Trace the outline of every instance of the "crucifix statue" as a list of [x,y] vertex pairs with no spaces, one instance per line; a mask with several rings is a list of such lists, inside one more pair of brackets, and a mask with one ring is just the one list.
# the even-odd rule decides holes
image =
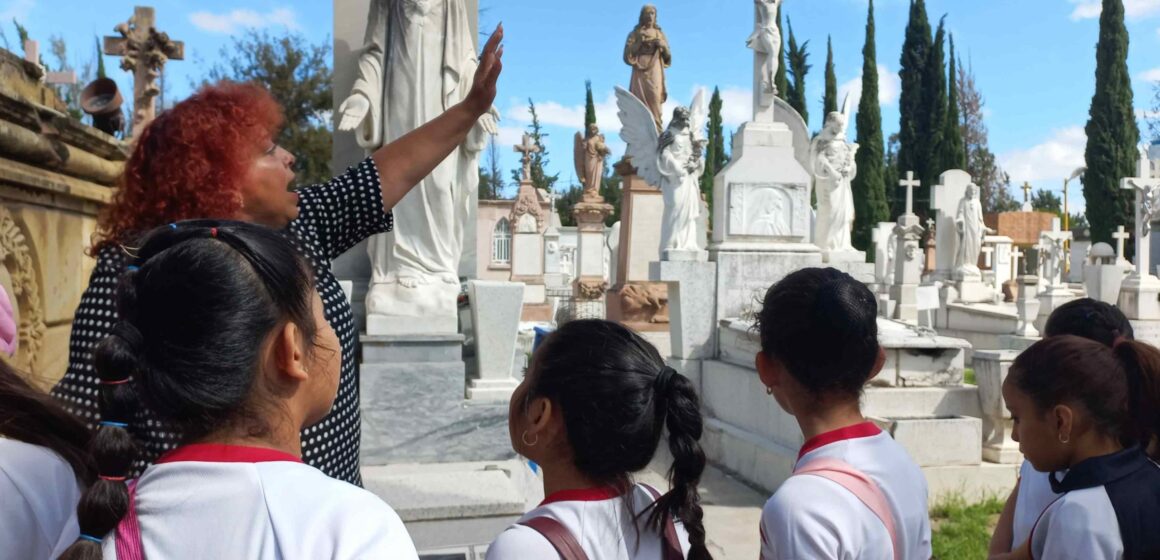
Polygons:
[[137,6],[132,17],[126,22],[118,24],[114,29],[121,37],[105,36],[103,52],[107,55],[122,57],[121,69],[134,72],[134,102],[132,134],[135,138],[155,116],[155,99],[160,93],[157,81],[167,60],[184,60],[184,44],[180,41],[171,40],[167,34],[155,29],[155,13],[153,8]]
[[1030,200],[1030,194],[1033,187],[1026,180],[1021,189],[1024,193],[1024,201],[1021,210],[1025,212],[1029,212],[1032,211],[1032,208]]
[[1135,244],[1136,276],[1141,277],[1150,276],[1149,258],[1150,254],[1151,222],[1160,216],[1160,179],[1152,178],[1150,168],[1150,163],[1145,153],[1141,153],[1137,166],[1137,176],[1120,179],[1120,189],[1135,191]]
[[538,145],[534,142],[529,134],[525,133],[523,136],[522,143],[514,147],[514,151],[522,154],[521,160],[523,167],[522,181],[531,181],[531,171],[532,155],[541,151]]

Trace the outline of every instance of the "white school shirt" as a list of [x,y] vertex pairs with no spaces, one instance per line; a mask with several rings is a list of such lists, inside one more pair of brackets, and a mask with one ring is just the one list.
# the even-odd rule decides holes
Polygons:
[[[198,444],[181,447],[165,455],[144,471],[137,484],[135,504],[146,559],[230,558],[262,560],[289,559],[386,559],[417,560],[417,552],[400,518],[388,505],[366,490],[329,477],[291,455],[270,449],[210,444]],[[115,531],[104,538],[103,551],[106,559],[116,559]]]
[[[1016,549],[1029,539],[1032,529],[1045,509],[1060,496],[1052,490],[1049,479],[1049,474],[1036,471],[1029,461],[1024,460],[1020,470],[1020,477],[1012,525],[1013,532],[1012,545],[1012,550]],[[1065,473],[1060,473],[1056,476],[1064,476]]]
[[43,447],[0,437],[0,552],[0,556],[7,558],[34,559],[55,559],[79,537],[76,509],[82,489],[70,464],[54,452]]
[[[850,491],[833,481],[813,475],[798,475],[786,480],[764,506],[761,520],[762,560],[894,560],[894,546],[882,521]],[[843,461],[871,478],[885,495],[890,507],[898,539],[903,549],[898,557],[904,560],[928,560],[932,553],[926,482],[923,473],[900,445],[870,421],[819,435],[807,441],[801,450],[794,470],[820,458]]]
[[1052,487],[1063,494],[1047,507],[1033,529],[1030,537],[1032,558],[1050,560],[1148,560],[1160,558],[1160,532],[1156,521],[1160,518],[1160,466],[1148,459],[1137,445],[1113,454],[1088,459],[1073,466],[1061,480],[1057,474]]
[[[542,516],[551,517],[565,526],[580,545],[590,560],[661,560],[663,537],[660,533],[637,529],[632,517],[654,501],[650,492],[639,484],[631,490],[632,511],[630,511],[623,496],[611,489],[593,489],[564,491],[553,493],[538,506],[521,517],[519,522]],[[490,544],[486,560],[499,560],[554,559],[560,557],[554,547],[539,532],[516,523],[502,533]],[[684,554],[689,550],[688,533],[678,520],[676,532]]]

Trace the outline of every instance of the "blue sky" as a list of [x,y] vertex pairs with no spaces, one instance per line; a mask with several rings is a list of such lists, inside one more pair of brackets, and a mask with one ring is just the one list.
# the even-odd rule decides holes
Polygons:
[[[962,59],[971,62],[986,100],[991,145],[1016,185],[1027,179],[1036,187],[1060,191],[1063,177],[1083,162],[1084,126],[1094,85],[1094,48],[1098,33],[1099,0],[927,0],[928,12],[933,24],[944,13]],[[593,81],[599,121],[618,155],[622,151],[611,93],[614,85],[627,85],[630,70],[620,61],[624,40],[637,18],[641,3],[621,0],[481,0],[481,27],[489,29],[502,20],[507,30],[505,68],[497,104],[503,113],[501,148],[505,170],[518,164],[510,148],[527,122],[526,99],[535,100],[547,129],[552,170],[561,172],[561,184],[572,180],[570,136],[582,126],[585,78]],[[753,25],[751,0],[656,0],[660,23],[673,47],[674,63],[668,74],[670,102],[688,103],[697,87],[720,87],[724,95],[726,128],[733,129],[748,116],[752,61],[744,42]],[[170,64],[170,95],[176,99],[188,94],[190,79],[200,77],[233,35],[249,27],[296,31],[317,42],[332,36],[335,3],[317,0],[154,0],[160,28],[186,43],[186,60]],[[785,0],[784,8],[800,41],[809,40],[812,68],[807,83],[812,129],[819,127],[826,37],[832,36],[839,84],[849,91],[860,82],[867,0]],[[110,34],[114,25],[130,16],[135,1],[121,0],[0,0],[0,23],[12,41],[11,18],[20,19],[46,52],[49,36],[60,35],[70,44],[75,65],[93,58],[93,36]],[[1152,80],[1160,79],[1160,0],[1125,0],[1131,44],[1129,60],[1139,115],[1152,104]],[[878,54],[884,126],[888,135],[897,128],[898,63],[909,0],[876,1]],[[128,89],[131,80],[108,58],[109,69]],[[1076,187],[1071,198],[1077,209],[1082,202]]]

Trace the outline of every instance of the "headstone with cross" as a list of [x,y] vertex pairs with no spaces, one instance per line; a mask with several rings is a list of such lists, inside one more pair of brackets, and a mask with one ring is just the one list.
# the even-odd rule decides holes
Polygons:
[[[1130,320],[1160,321],[1160,280],[1150,273],[1150,252],[1151,222],[1160,216],[1160,179],[1153,178],[1146,153],[1141,153],[1138,161],[1136,177],[1123,178],[1120,183],[1121,189],[1135,191],[1135,270],[1122,284],[1117,305]],[[1153,337],[1147,337],[1146,341],[1155,344],[1160,342]]]
[[1123,225],[1117,226],[1116,232],[1112,234],[1112,238],[1116,240],[1116,250],[1117,264],[1124,264],[1128,262],[1125,257],[1125,241],[1131,237],[1131,234],[1126,231]]
[[1011,253],[1011,278],[1017,278],[1022,274],[1019,266],[1020,260],[1025,254],[1020,249],[1018,246],[1013,246]]
[[1026,180],[1021,188],[1024,193],[1024,201],[1021,210],[1024,212],[1029,212],[1034,211],[1030,201],[1030,194],[1033,187]]
[[936,221],[936,240],[935,269],[931,275],[933,280],[949,280],[955,267],[954,263],[959,244],[957,225],[955,221],[959,205],[965,196],[967,187],[972,181],[971,175],[961,170],[950,170],[940,175],[940,183],[931,187],[931,195],[930,210]]
[[914,178],[914,171],[907,171],[907,175],[905,179],[899,181],[899,186],[906,189],[906,207],[905,214],[913,214],[913,189],[917,187],[921,186],[921,181]]
[[171,40],[166,33],[158,31],[155,26],[155,13],[153,8],[137,6],[132,17],[126,22],[118,24],[114,29],[121,37],[105,36],[103,54],[122,57],[120,67],[126,71],[132,71],[134,76],[134,102],[132,134],[135,138],[147,124],[152,121],[156,114],[155,99],[161,92],[157,82],[168,60],[184,60],[184,42]]
[[37,41],[29,39],[24,42],[23,47],[25,55],[25,60],[37,66],[41,70],[42,74],[39,78],[43,78],[44,82],[50,86],[65,85],[74,85],[77,81],[77,76],[73,70],[57,71],[48,71],[40,62],[39,45]]
[[533,141],[531,135],[525,133],[522,139],[522,143],[514,147],[514,151],[522,154],[521,160],[523,167],[521,182],[531,182],[531,173],[532,155],[541,151],[540,147]]
[[913,211],[913,188],[921,184],[914,176],[913,172],[907,172],[907,178],[899,181],[900,187],[907,189],[906,212],[899,217],[894,232],[895,249],[893,283],[890,289],[890,299],[894,301],[893,319],[918,324],[918,285],[921,279],[922,269],[922,254],[919,248],[919,242],[923,231],[919,217]]

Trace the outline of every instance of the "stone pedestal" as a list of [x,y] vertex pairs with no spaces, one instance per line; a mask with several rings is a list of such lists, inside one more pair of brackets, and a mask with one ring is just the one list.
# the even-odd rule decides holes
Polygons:
[[604,278],[604,252],[605,248],[604,227],[604,219],[614,211],[611,205],[601,202],[581,202],[574,206],[573,214],[578,226],[577,264],[576,265],[577,277],[573,285],[573,293],[577,306],[586,306],[589,311],[584,316],[592,316],[593,312],[602,317],[607,315],[605,305],[592,305],[592,301],[604,303],[608,285]]
[[918,216],[913,214],[905,214],[899,217],[894,231],[896,242],[894,281],[890,291],[891,299],[895,302],[891,318],[917,325],[919,310],[917,292],[922,272],[919,263],[921,255],[918,243],[923,230],[920,225]]
[[994,463],[1011,464],[1019,464],[1022,459],[1018,444],[1012,438],[1012,420],[1002,395],[1002,386],[1007,376],[1011,364],[1020,352],[1012,350],[995,350],[993,351],[975,351],[973,361],[982,412],[982,438],[983,442],[982,455],[984,460]]
[[958,295],[958,301],[962,303],[988,303],[993,302],[995,295],[993,289],[984,282],[981,276],[962,279],[957,281],[955,285]]
[[1085,288],[1088,296],[1099,301],[1112,305],[1116,305],[1125,279],[1125,270],[1120,265],[1107,265],[1087,264],[1083,272]]
[[507,402],[519,381],[513,377],[514,352],[523,303],[524,284],[473,280],[468,282],[468,291],[472,332],[474,336],[474,356],[469,371],[466,395],[469,400]]
[[1018,289],[1016,301],[1017,316],[1018,320],[1015,335],[1023,337],[1038,337],[1039,333],[1034,324],[1041,303],[1036,298],[1036,292],[1039,278],[1035,276],[1025,275],[1017,278]]
[[1043,331],[1048,318],[1054,310],[1066,303],[1075,299],[1075,295],[1065,286],[1055,286],[1039,294],[1038,299],[1040,303],[1035,324],[1036,328],[1041,332]]
[[406,288],[395,282],[386,284],[379,284],[372,287],[372,292],[368,294],[367,308],[371,307],[369,301],[373,296],[402,305],[421,307],[419,300],[435,299],[441,303],[447,302],[448,311],[425,315],[387,315],[376,313],[368,313],[366,321],[366,333],[372,336],[389,336],[423,334],[442,335],[458,333],[458,318],[453,306],[460,292],[460,285],[439,282],[428,285],[423,289]]
[[[664,331],[668,325],[667,285],[649,282],[649,263],[661,260],[661,230],[665,205],[660,189],[649,184],[635,173],[635,169],[628,160],[623,160],[615,166],[622,179],[621,227],[617,258],[617,277],[612,279],[613,287],[607,295],[607,315],[610,320],[621,322],[641,331]],[[596,262],[602,262],[602,254]],[[598,276],[603,277],[603,268]]]
[[1150,274],[1133,273],[1130,277],[1124,280],[1119,295],[1117,305],[1127,318],[1134,320],[1142,320],[1149,321],[1160,320],[1160,280]]
[[688,360],[713,358],[716,353],[716,330],[717,324],[713,291],[716,287],[717,263],[693,260],[680,261],[663,261],[650,263],[651,280],[668,283],[671,345],[671,357]]

